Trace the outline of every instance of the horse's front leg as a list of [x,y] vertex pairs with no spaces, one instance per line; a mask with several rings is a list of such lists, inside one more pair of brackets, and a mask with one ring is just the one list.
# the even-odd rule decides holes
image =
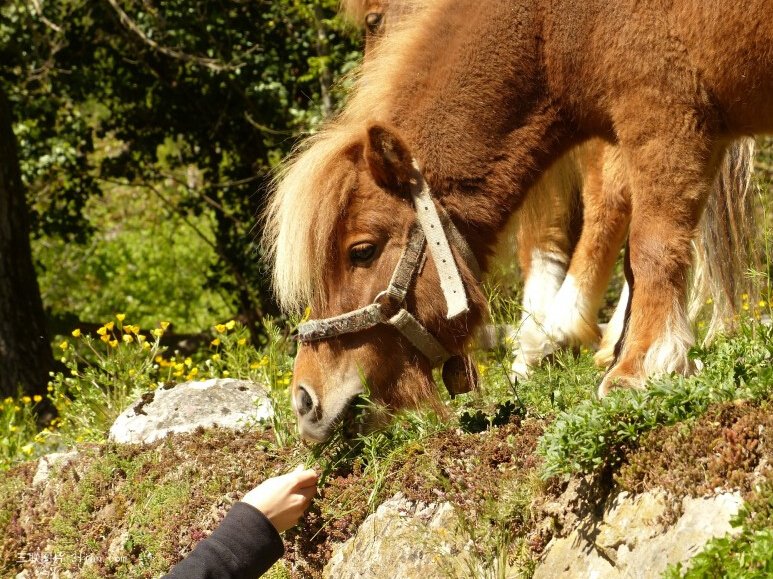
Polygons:
[[630,314],[620,343],[616,362],[600,384],[599,396],[605,396],[614,387],[642,387],[647,376],[670,373],[689,374],[693,369],[688,353],[695,340],[686,312],[686,293],[692,255],[691,240],[700,218],[719,154],[694,113],[685,109],[680,116],[674,117],[674,111],[653,110],[650,103],[636,103],[636,107],[626,112],[619,133],[631,188],[632,208],[626,276],[631,292]]

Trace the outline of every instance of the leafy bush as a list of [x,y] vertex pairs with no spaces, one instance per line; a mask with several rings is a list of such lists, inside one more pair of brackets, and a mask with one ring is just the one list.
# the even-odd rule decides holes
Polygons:
[[55,373],[49,385],[50,397],[59,414],[58,434],[64,442],[101,441],[116,418],[128,405],[142,394],[156,388],[161,378],[162,368],[153,361],[163,350],[160,339],[168,325],[166,321],[148,333],[143,333],[139,326],[125,323],[125,314],[117,314],[116,319],[106,323],[97,330],[95,335],[86,334],[77,329],[72,332],[73,340],[65,339],[58,345],[62,352],[61,361],[68,371]]

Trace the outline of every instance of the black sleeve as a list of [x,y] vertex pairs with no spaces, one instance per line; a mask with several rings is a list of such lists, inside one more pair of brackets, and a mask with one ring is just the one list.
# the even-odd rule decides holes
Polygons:
[[284,553],[284,545],[278,533],[272,524],[259,510],[244,502],[236,502],[219,526],[214,530],[210,536],[200,542],[188,556],[180,562],[166,575],[164,579],[253,579],[265,573]]

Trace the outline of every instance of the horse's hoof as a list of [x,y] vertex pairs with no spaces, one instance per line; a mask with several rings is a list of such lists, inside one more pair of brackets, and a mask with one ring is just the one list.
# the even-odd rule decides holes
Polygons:
[[599,368],[609,368],[614,361],[614,344],[610,345],[602,343],[601,347],[594,355],[594,364]]
[[600,385],[597,392],[599,400],[610,394],[614,389],[643,389],[644,385],[644,379],[640,377],[620,374],[615,374],[614,372],[610,372],[605,376]]

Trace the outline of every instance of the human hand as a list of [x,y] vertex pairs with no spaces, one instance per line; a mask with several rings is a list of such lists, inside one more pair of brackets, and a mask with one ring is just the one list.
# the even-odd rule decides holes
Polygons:
[[312,469],[303,470],[300,466],[292,472],[267,479],[244,496],[242,500],[260,510],[280,533],[295,525],[307,509],[316,493],[317,473]]

